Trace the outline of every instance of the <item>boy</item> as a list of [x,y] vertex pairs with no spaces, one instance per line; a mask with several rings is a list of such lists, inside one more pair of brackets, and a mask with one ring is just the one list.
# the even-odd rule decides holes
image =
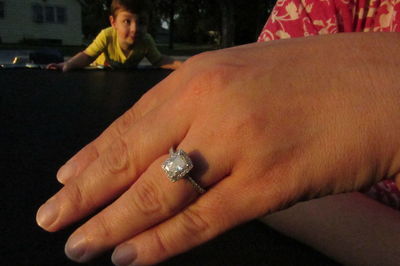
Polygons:
[[113,0],[111,6],[111,13],[110,18],[111,27],[102,30],[95,39],[84,51],[77,54],[68,60],[64,62],[56,64],[49,64],[46,69],[52,69],[61,70],[65,72],[73,69],[82,68],[91,64],[97,65],[101,65],[113,68],[123,68],[136,67],[145,56],[154,66],[169,69],[176,69],[183,63],[168,56],[163,55],[159,52],[151,35],[147,33],[148,13],[147,15],[148,6],[146,0]]

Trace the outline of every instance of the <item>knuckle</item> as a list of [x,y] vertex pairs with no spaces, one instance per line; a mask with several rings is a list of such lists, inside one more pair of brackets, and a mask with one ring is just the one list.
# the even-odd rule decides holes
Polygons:
[[202,70],[194,76],[188,81],[187,89],[189,94],[196,97],[202,96],[210,93],[214,91],[220,91],[227,86],[228,83],[232,81],[234,77],[232,74],[231,67],[224,64],[216,64],[212,66]]
[[207,59],[212,59],[213,57],[213,52],[211,51],[205,51],[207,52],[203,52],[190,57],[184,62],[184,67],[186,66],[193,67],[193,65],[196,65],[204,63],[210,60]]
[[148,181],[143,181],[139,184],[138,182],[133,195],[133,201],[137,209],[145,215],[153,215],[157,214],[158,215],[166,209],[163,205],[162,202],[160,190],[152,183]]
[[117,138],[117,140],[112,143],[110,147],[100,158],[100,160],[101,166],[106,173],[110,173],[114,174],[119,173],[127,169],[129,160],[128,159],[128,147],[124,140],[121,138]]
[[71,159],[73,160],[78,161],[93,161],[99,157],[99,152],[94,142],[92,142],[87,145],[80,151],[78,153],[75,158]]
[[153,239],[154,243],[154,253],[159,255],[157,256],[164,257],[168,256],[170,248],[172,248],[167,240],[167,238],[163,235],[161,230],[157,229],[151,231],[153,235],[154,236],[150,239]]
[[115,128],[117,132],[117,135],[121,136],[122,135],[130,128],[132,124],[136,119],[134,108],[132,108],[127,111],[121,116],[116,120],[115,124]]
[[73,206],[71,206],[71,210],[78,212],[83,211],[89,206],[91,206],[92,201],[88,194],[89,193],[86,193],[83,187],[76,183],[72,183],[65,186],[65,192],[63,195],[67,201],[68,202]]
[[91,143],[88,148],[90,156],[89,154],[89,157],[93,157],[91,158],[96,159],[99,157],[99,151],[97,147],[97,146],[92,143]]
[[180,223],[182,227],[183,231],[183,234],[189,236],[187,237],[192,237],[197,235],[201,235],[208,230],[209,226],[209,225],[198,210],[191,208],[187,209],[181,213],[180,219]]
[[90,226],[95,230],[96,237],[101,236],[101,238],[106,239],[113,239],[113,238],[115,235],[115,230],[113,230],[112,225],[112,223],[108,222],[112,219],[108,219],[104,216],[98,215],[93,220],[92,222],[94,223]]

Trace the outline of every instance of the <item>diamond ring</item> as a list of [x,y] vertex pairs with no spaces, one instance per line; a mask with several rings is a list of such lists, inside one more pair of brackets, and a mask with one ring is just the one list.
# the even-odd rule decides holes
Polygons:
[[180,149],[175,152],[173,148],[170,148],[169,153],[170,155],[168,159],[163,163],[161,167],[166,173],[169,179],[173,182],[175,182],[183,178],[185,178],[191,183],[195,190],[201,194],[205,193],[206,190],[199,185],[194,179],[187,175],[192,168],[193,168],[193,164],[190,158],[187,153]]

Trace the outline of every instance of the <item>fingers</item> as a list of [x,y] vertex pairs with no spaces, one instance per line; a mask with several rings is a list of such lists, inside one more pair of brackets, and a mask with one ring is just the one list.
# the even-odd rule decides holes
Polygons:
[[61,68],[59,64],[51,63],[53,64],[48,64],[46,67],[46,69],[51,70],[60,70]]
[[[181,108],[178,106],[163,105],[135,123],[124,135],[118,138],[103,152],[82,172],[78,178],[74,178],[69,182],[55,195],[45,204],[39,210],[37,216],[37,221],[40,226],[49,231],[56,231],[71,223],[80,219],[117,197],[131,185],[135,182],[138,177],[142,174],[151,163],[163,154],[165,154],[172,145],[179,142],[186,134],[189,124],[189,116],[183,116],[179,119],[172,120],[163,118],[171,117],[171,113],[176,113],[175,108]],[[165,117],[160,117],[159,113],[165,114]],[[155,123],[159,126],[157,128],[153,127]]]
[[170,74],[170,76],[158,84],[149,91],[131,108],[115,121],[95,140],[86,146],[81,150],[60,168],[57,174],[57,178],[60,183],[65,184],[71,178],[78,176],[87,168],[89,164],[96,160],[108,147],[116,138],[118,138],[128,131],[134,124],[137,121],[155,108],[163,104],[173,91],[175,91],[177,87],[176,76],[179,70]]
[[[162,176],[160,164],[167,157],[164,156],[154,162],[154,163],[132,187],[112,204],[91,219],[72,234],[67,243],[65,249],[67,256],[76,261],[84,262],[95,256],[99,253],[114,246],[122,241],[126,240],[126,237],[132,236],[157,222],[162,219],[171,215],[177,211],[178,206],[185,204],[194,198],[195,192],[191,189],[190,184],[180,182],[179,186],[173,186],[165,176]],[[170,197],[164,193],[163,189],[180,196],[178,197]]]
[[[72,259],[81,262],[87,261],[101,252],[111,248],[137,234],[167,219],[180,211],[197,197],[198,195],[191,183],[184,179],[174,183],[169,180],[163,172],[161,168],[161,163],[168,157],[165,155],[155,161],[142,175],[133,186],[132,186],[117,200],[111,205],[99,213],[82,226],[71,236],[66,245],[66,254]],[[198,169],[198,172],[204,172],[201,181],[201,185],[206,187],[212,185],[225,175],[227,167],[222,164],[209,166],[205,172]],[[216,159],[210,150],[206,155],[211,159]]]
[[113,262],[117,265],[147,265],[155,264],[180,253],[184,252],[209,240],[229,229],[239,224],[256,217],[267,208],[273,208],[280,196],[275,193],[277,190],[264,191],[264,193],[270,200],[269,204],[262,206],[257,201],[258,197],[252,200],[246,195],[249,193],[261,193],[260,187],[256,190],[243,180],[248,173],[239,171],[227,177],[199,198],[191,205],[179,213],[168,220],[145,231],[117,247],[114,252],[112,258]]

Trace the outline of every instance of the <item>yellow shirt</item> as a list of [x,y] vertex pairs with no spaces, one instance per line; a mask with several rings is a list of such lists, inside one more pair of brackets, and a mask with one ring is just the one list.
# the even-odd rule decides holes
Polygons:
[[145,56],[152,64],[157,63],[163,57],[156,47],[154,39],[147,33],[142,37],[135,40],[132,50],[128,57],[126,57],[119,45],[117,34],[114,28],[110,27],[101,31],[92,43],[88,46],[84,52],[91,57],[96,57],[94,64],[97,65],[108,65],[114,68],[121,68],[136,67]]

